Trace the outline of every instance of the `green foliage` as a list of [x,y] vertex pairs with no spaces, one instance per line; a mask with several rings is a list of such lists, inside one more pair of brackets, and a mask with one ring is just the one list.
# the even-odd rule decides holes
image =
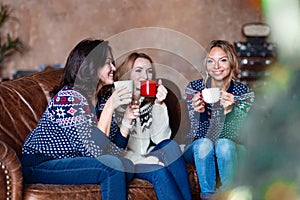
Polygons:
[[[0,34],[0,63],[2,63],[5,58],[10,56],[17,52],[20,52],[21,54],[23,47],[23,45],[19,38],[12,39],[9,33],[8,33],[5,38],[4,36]],[[9,6],[2,3],[0,3],[0,28],[2,27],[4,23],[8,21],[10,19],[15,19],[16,21],[16,18],[12,17],[11,14],[12,11],[10,7]]]
[[8,6],[1,3],[0,8],[0,27],[10,18],[11,10]]

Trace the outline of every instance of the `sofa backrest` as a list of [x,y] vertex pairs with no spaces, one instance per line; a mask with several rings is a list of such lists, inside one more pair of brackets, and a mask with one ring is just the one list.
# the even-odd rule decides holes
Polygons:
[[21,149],[26,136],[35,128],[45,109],[50,99],[49,93],[55,85],[59,83],[63,69],[47,69],[47,70],[13,80],[2,82],[0,84],[0,140],[11,146],[16,152],[20,159],[21,157]]

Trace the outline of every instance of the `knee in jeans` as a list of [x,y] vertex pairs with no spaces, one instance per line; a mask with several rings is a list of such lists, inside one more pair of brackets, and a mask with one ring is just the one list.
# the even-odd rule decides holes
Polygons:
[[99,161],[103,164],[111,168],[115,169],[119,171],[124,171],[124,167],[122,161],[118,158],[114,156],[110,155],[104,155],[97,157],[98,161]]
[[157,143],[157,148],[159,148],[159,149],[163,148],[167,150],[169,150],[179,145],[174,141],[170,139],[166,139],[162,141],[158,144]]
[[156,147],[152,150],[151,154],[153,154],[155,156],[161,152],[167,152],[165,153],[171,152],[173,154],[177,154],[175,155],[181,154],[181,150],[178,144],[174,141],[170,139],[167,139],[160,142],[160,143],[156,145]]
[[206,138],[202,138],[204,139],[198,139],[193,142],[192,146],[194,154],[198,156],[196,157],[202,158],[206,157],[208,154],[212,152],[214,147],[213,143],[210,139]]
[[215,145],[216,151],[217,156],[218,155],[229,155],[227,156],[231,155],[231,154],[236,152],[235,143],[232,141],[228,139],[221,139],[217,140],[217,141]]

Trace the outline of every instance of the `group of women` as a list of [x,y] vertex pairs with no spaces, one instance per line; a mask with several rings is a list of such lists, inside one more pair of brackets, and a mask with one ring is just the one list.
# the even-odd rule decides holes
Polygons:
[[[238,69],[238,59],[232,44],[222,40],[215,40],[210,43],[205,63],[208,77],[194,81],[189,83],[186,89],[186,99],[192,128],[185,135],[192,138],[183,152],[175,141],[171,139],[171,132],[167,107],[164,102],[168,93],[167,89],[159,79],[156,97],[145,97],[140,95],[141,81],[156,79],[155,69],[151,57],[144,53],[134,52],[128,55],[121,65],[116,68],[111,48],[107,41],[101,40],[86,39],[79,42],[69,54],[61,79],[60,84],[51,91],[52,98],[37,126],[26,138],[22,151],[22,168],[25,183],[70,184],[100,184],[102,199],[127,199],[126,184],[135,177],[147,180],[153,184],[158,200],[169,199],[188,200],[192,199],[190,186],[185,162],[195,163],[201,190],[201,199],[210,199],[216,191],[216,175],[220,176],[221,188],[225,189],[230,183],[236,170],[238,157],[237,153],[238,135],[239,129],[254,99],[253,93],[250,88],[237,81]],[[202,90],[207,87],[220,87],[220,100],[216,103],[205,103],[202,97]],[[113,82],[121,80],[132,80],[135,86],[133,92],[124,87],[113,88]]]

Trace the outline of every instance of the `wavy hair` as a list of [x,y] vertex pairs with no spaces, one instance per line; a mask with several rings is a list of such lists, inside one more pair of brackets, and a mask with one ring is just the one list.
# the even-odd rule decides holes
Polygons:
[[[153,61],[150,56],[144,53],[132,52],[134,53],[129,54],[120,66],[117,69],[114,78],[115,81],[122,80],[130,80],[130,76],[133,68],[134,62],[139,58],[143,58],[149,60],[151,64],[152,68],[152,72],[153,76],[152,79],[155,79],[156,75],[155,69],[153,65]],[[152,97],[148,97],[146,98],[145,98],[144,102],[154,102],[154,99],[156,99]]]
[[117,69],[114,78],[116,80],[126,80],[130,79],[130,77],[133,67],[135,61],[139,58],[143,58],[149,60],[151,64],[153,72],[152,71],[153,77],[154,80],[155,78],[155,69],[153,66],[153,62],[151,58],[151,57],[144,53],[132,52],[134,53],[129,54],[127,57],[121,64]]
[[205,60],[205,65],[208,55],[212,48],[217,47],[221,48],[226,54],[228,58],[230,65],[231,71],[230,69],[230,74],[229,81],[234,80],[235,82],[238,78],[239,70],[239,62],[238,57],[236,51],[234,47],[230,42],[223,40],[212,40],[209,44],[207,50],[207,54]]

